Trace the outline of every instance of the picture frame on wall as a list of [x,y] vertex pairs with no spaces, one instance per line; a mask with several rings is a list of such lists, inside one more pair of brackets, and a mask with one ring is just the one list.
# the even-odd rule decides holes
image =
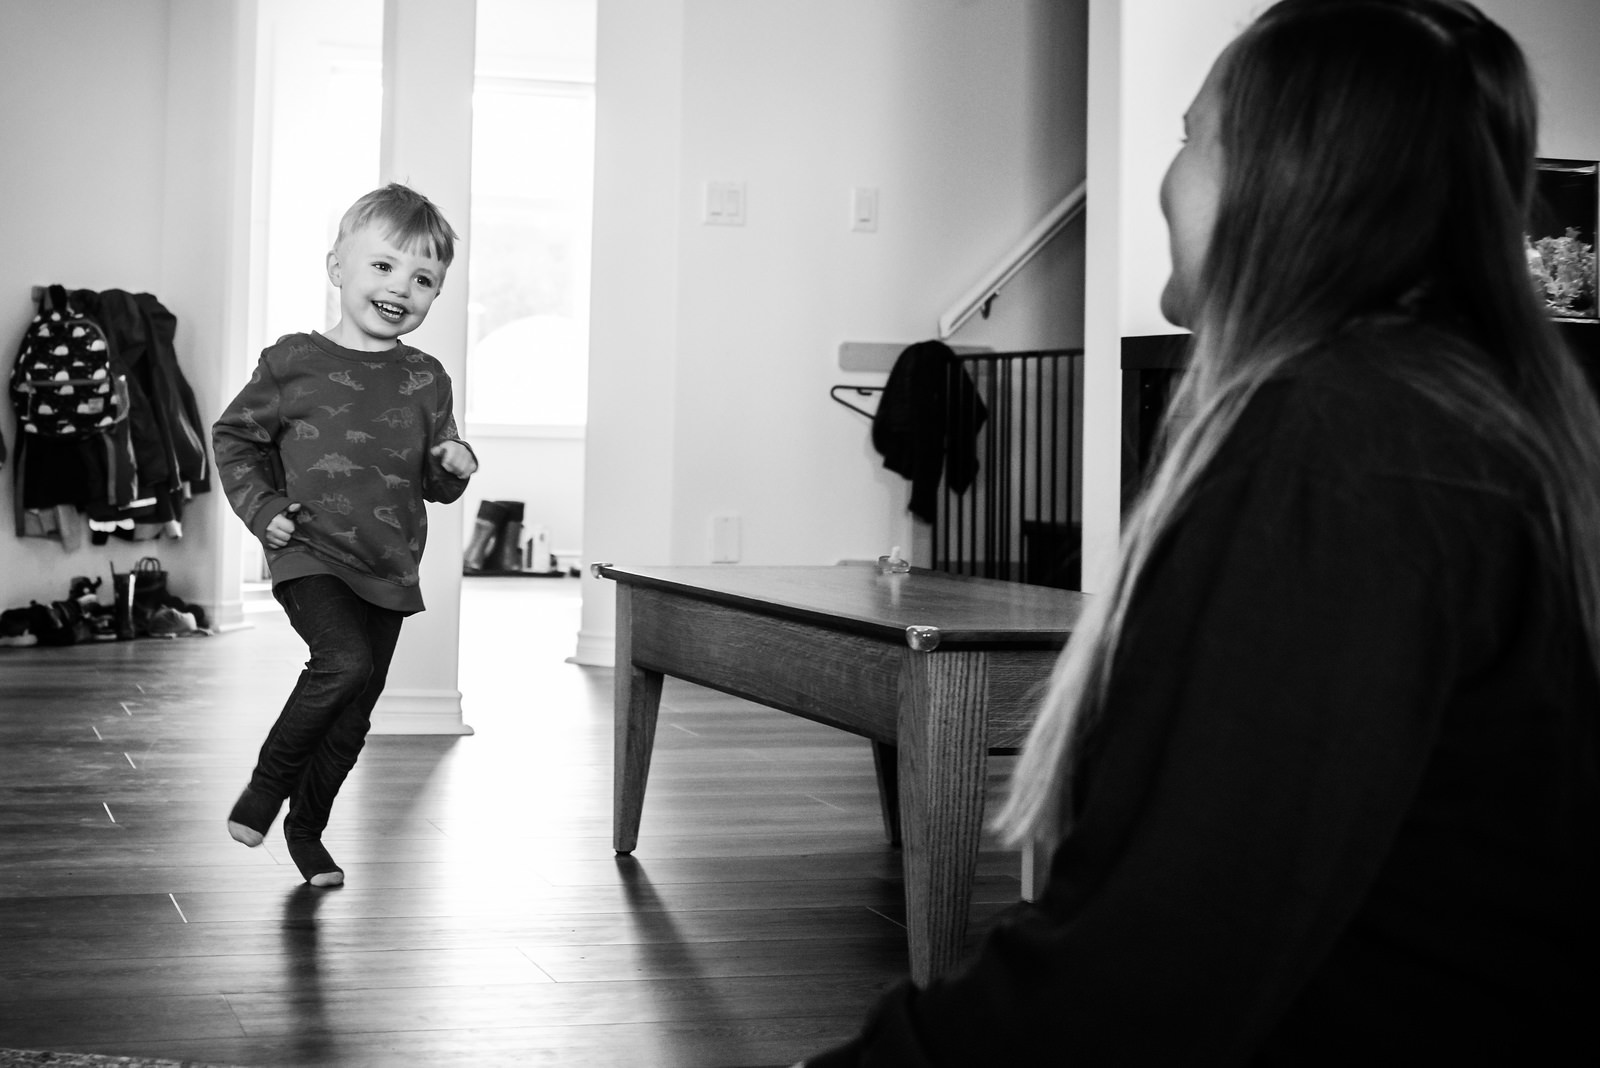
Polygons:
[[1553,319],[1564,323],[1600,325],[1600,302],[1597,297],[1596,233],[1600,226],[1600,161],[1542,158],[1536,160],[1536,187],[1528,234],[1524,237],[1529,269]]

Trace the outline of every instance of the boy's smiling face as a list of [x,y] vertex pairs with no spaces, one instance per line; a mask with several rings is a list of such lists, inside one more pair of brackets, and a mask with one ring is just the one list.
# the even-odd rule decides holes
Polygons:
[[421,242],[402,249],[380,225],[367,225],[353,232],[326,257],[330,282],[340,290],[341,321],[325,335],[337,344],[360,351],[381,351],[395,346],[400,338],[422,324],[445,279],[446,265],[431,254]]

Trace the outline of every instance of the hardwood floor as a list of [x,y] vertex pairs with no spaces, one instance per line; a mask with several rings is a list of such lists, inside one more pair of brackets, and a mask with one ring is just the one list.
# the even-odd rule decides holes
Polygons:
[[[668,680],[638,851],[629,859],[610,850],[612,672],[566,664],[579,625],[578,581],[472,578],[463,592],[462,687],[469,738],[372,737],[340,798],[324,842],[347,871],[347,886],[326,892],[301,885],[277,828],[253,851],[228,839],[223,820],[303,659],[303,647],[270,601],[248,630],[207,638],[0,650],[0,1047],[143,1056],[242,1066],[540,1065],[653,1068],[788,1065],[853,1033],[876,994],[906,971],[899,855],[885,845],[867,742],[703,689]],[[1018,857],[989,844],[980,860],[974,931],[1019,896]],[[994,759],[992,788],[1011,762]]]

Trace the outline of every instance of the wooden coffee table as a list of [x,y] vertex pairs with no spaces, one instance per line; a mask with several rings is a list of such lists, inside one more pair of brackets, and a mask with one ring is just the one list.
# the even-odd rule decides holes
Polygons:
[[981,832],[988,753],[1019,747],[1027,732],[1039,694],[1087,599],[1080,593],[924,570],[886,574],[869,565],[768,567],[628,567],[595,563],[593,574],[617,581],[614,848],[631,854],[637,843],[664,675],[671,675],[866,737],[873,742],[887,834],[903,845],[910,969],[913,979],[922,983],[960,960]]

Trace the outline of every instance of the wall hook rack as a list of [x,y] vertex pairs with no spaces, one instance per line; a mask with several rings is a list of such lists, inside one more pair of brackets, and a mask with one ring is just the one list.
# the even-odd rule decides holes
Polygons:
[[861,407],[840,395],[841,391],[852,392],[861,397],[866,397],[876,393],[883,393],[884,387],[878,386],[859,386],[842,384],[830,387],[830,397],[836,402],[870,419],[875,417],[875,412]]

